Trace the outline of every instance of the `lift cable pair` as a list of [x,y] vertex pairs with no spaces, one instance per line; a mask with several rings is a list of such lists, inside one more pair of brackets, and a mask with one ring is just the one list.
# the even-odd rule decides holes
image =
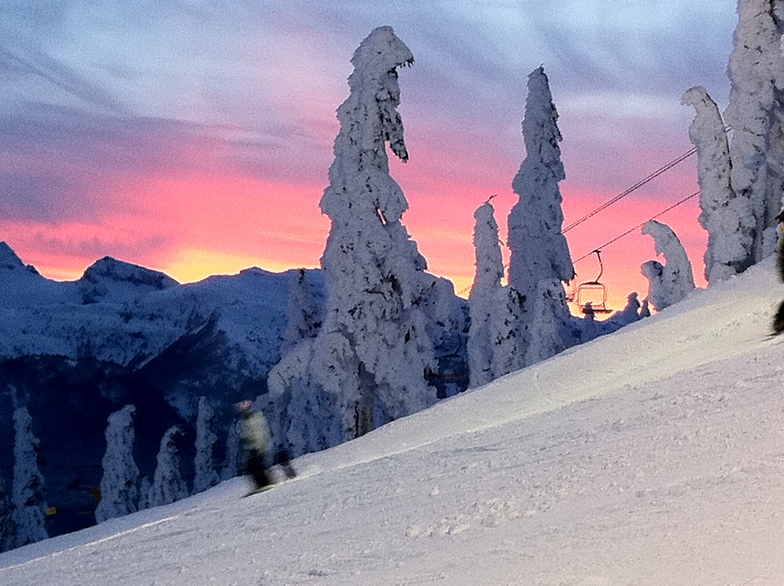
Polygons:
[[573,261],[573,263],[579,262],[596,253],[599,266],[599,275],[593,280],[580,283],[570,297],[580,308],[583,313],[608,313],[612,310],[607,307],[608,290],[606,286],[599,281],[603,273],[603,266],[601,256],[601,250],[644,226],[648,222],[661,216],[701,194],[699,190],[660,211],[650,218],[606,242],[599,247]]

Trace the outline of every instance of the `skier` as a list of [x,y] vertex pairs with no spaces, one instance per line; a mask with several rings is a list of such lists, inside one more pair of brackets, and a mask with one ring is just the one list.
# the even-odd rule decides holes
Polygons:
[[250,475],[255,485],[254,493],[272,484],[266,465],[267,453],[270,447],[271,441],[269,428],[263,414],[253,409],[251,400],[244,400],[235,405],[236,410],[240,413],[241,421],[241,437],[246,454],[246,461],[245,472]]

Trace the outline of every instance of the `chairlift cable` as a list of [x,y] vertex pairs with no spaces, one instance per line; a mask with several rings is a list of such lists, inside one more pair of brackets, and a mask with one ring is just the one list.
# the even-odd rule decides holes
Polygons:
[[581,261],[593,254],[597,250],[601,250],[644,226],[647,222],[655,219],[663,215],[686,202],[699,195],[700,191],[699,190],[694,193],[680,200],[648,219],[599,246],[594,248],[588,253],[573,261],[573,264]]
[[696,146],[692,149],[666,164],[624,191],[599,206],[587,214],[562,229],[562,234],[567,232],[593,217],[645,185],[651,181],[677,165],[696,153]]
[[[695,154],[697,150],[696,146],[663,166],[624,191],[620,193],[562,229],[561,233],[563,234],[576,227],[596,215],[600,213],[618,201],[629,195],[651,181]],[[724,127],[725,133],[732,130],[731,124]]]

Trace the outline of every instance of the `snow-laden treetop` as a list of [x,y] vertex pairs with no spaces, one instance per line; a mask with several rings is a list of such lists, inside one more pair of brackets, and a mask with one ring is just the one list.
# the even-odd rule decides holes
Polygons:
[[524,141],[527,155],[524,164],[532,164],[541,165],[549,171],[557,181],[565,179],[565,174],[559,143],[563,139],[557,126],[558,114],[553,102],[548,80],[543,67],[541,66],[529,74],[527,86],[528,90],[528,95],[524,119],[522,125]]
[[337,115],[342,127],[334,146],[335,160],[329,171],[330,184],[319,203],[323,212],[333,218],[340,216],[349,200],[345,198],[344,193],[369,191],[372,195],[372,204],[385,221],[395,222],[399,220],[408,207],[407,201],[398,185],[390,178],[385,143],[389,142],[392,152],[402,160],[407,162],[408,156],[405,144],[402,120],[397,110],[400,101],[397,68],[412,64],[414,59],[410,50],[395,34],[390,26],[375,28],[356,50],[351,60],[355,68],[348,80],[351,95],[338,109]]

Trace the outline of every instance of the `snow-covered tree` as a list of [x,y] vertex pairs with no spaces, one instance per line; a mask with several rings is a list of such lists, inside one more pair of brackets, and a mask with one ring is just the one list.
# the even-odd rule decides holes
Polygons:
[[493,351],[492,362],[493,379],[500,377],[525,367],[525,357],[528,346],[528,329],[526,315],[524,306],[525,302],[523,295],[511,286],[506,286],[497,290],[495,304],[496,308],[491,317],[490,330],[492,334],[491,342]]
[[97,523],[136,512],[137,486],[139,471],[133,457],[133,446],[135,434],[133,416],[136,408],[130,404],[108,416],[108,425],[105,432],[106,450],[102,460],[103,474],[100,485],[101,493],[101,500],[96,509],[95,515]]
[[[435,366],[431,340],[427,337],[427,320],[419,306],[428,281],[422,277],[426,264],[400,220],[408,205],[400,188],[390,175],[386,144],[403,161],[408,160],[402,122],[397,107],[400,101],[397,68],[414,62],[410,50],[395,35],[391,27],[379,27],[362,42],[351,60],[355,70],[349,78],[350,96],[337,110],[341,128],[334,145],[335,159],[329,171],[330,182],[319,204],[332,223],[322,261],[325,276],[326,306],[323,324],[316,338],[288,353],[270,375],[270,388],[291,393],[291,408],[310,411],[297,413],[297,425],[304,414],[327,417],[328,436],[319,440],[331,444],[359,436],[380,424],[417,411],[435,402],[435,390],[426,383],[425,374]],[[301,447],[308,450],[326,446],[309,444]],[[317,440],[310,431],[308,442]]]
[[149,506],[158,506],[171,503],[188,497],[188,489],[181,473],[179,452],[176,443],[176,437],[183,433],[181,427],[174,425],[166,431],[161,441],[153,483],[150,490]]
[[139,484],[139,489],[138,510],[140,511],[148,509],[152,506],[150,502],[151,490],[151,484],[148,476],[143,476]]
[[504,270],[499,238],[499,230],[494,215],[494,209],[489,200],[475,211],[474,241],[476,257],[476,271],[474,281],[469,298],[471,321],[469,332],[468,347],[470,387],[478,387],[493,381],[493,339],[492,318],[498,307],[499,292],[502,288],[501,280],[504,274]]
[[540,280],[532,304],[532,313],[530,321],[529,345],[526,356],[526,364],[531,365],[551,357],[565,349],[567,336],[564,331],[569,318],[569,313],[562,282],[556,279]]
[[215,469],[213,459],[213,451],[217,436],[212,430],[215,414],[206,397],[201,397],[199,401],[196,428],[195,457],[193,490],[194,494],[202,492],[215,485],[220,481],[218,474]]
[[698,86],[690,89],[683,95],[682,102],[695,108],[696,116],[689,129],[689,137],[697,150],[701,213],[698,220],[708,233],[708,245],[704,256],[705,264],[705,276],[709,283],[714,283],[728,278],[745,270],[755,262],[752,247],[756,223],[750,201],[745,195],[736,196],[731,184],[731,164],[728,139],[723,120],[716,104],[704,88]]
[[469,323],[469,312],[468,303],[455,294],[454,285],[450,280],[425,273],[423,276],[430,281],[419,304],[427,319],[427,334],[432,342],[435,356],[436,370],[429,373],[430,384],[436,387],[438,398],[450,397],[466,389],[468,382],[468,359],[467,346]]
[[315,338],[321,325],[321,311],[313,290],[312,284],[308,281],[305,269],[300,269],[292,274],[289,297],[287,307],[287,320],[281,347],[281,355],[285,355],[304,339]]
[[684,298],[695,288],[691,264],[685,250],[680,241],[670,227],[655,220],[650,220],[642,227],[642,234],[653,236],[655,243],[655,250],[658,255],[664,255],[666,262],[665,266],[654,260],[643,263],[642,268],[643,273],[650,282],[648,299],[658,312]]
[[[526,155],[512,184],[513,190],[520,197],[508,216],[508,243],[511,253],[509,273],[509,286],[523,296],[522,324],[518,328],[517,348],[514,353],[528,364],[536,356],[546,357],[549,348],[564,348],[570,343],[565,340],[557,343],[549,339],[535,340],[536,336],[558,332],[565,336],[565,325],[560,316],[569,314],[562,282],[573,280],[575,274],[566,239],[561,231],[563,222],[562,199],[558,183],[565,178],[559,143],[562,139],[557,123],[558,115],[552,100],[548,79],[543,68],[539,67],[528,76],[528,94],[522,126]],[[559,306],[534,310],[535,299],[538,304],[553,303]],[[554,319],[558,321],[548,325],[540,322],[533,326],[533,319]]]
[[238,421],[232,421],[227,429],[226,440],[225,465],[221,472],[221,480],[227,480],[235,477],[239,475],[240,458],[240,434]]
[[784,134],[782,123],[784,108],[782,93],[784,86],[784,59],[781,48],[783,6],[781,0],[739,0],[737,9],[739,21],[734,34],[734,48],[730,58],[728,69],[731,85],[730,101],[725,117],[733,130],[730,152],[732,160],[731,183],[736,195],[747,198],[751,202],[755,220],[753,246],[754,260],[758,261],[775,250],[777,216],[782,206],[782,189],[784,173]]
[[13,516],[13,506],[8,488],[2,476],[0,476],[0,553],[11,549],[16,546],[16,525]]
[[504,272],[498,229],[492,205],[488,201],[477,209],[474,215],[476,220],[474,238],[476,254],[476,274],[469,300],[471,316],[468,345],[470,387],[480,386],[523,367],[527,340],[525,334],[524,306],[522,294],[510,286],[502,286],[501,281]]
[[[327,369],[331,368],[315,350],[315,339],[306,339],[287,354],[270,372],[268,379],[268,385],[270,392],[278,403],[286,406],[285,410],[281,410],[278,417],[272,417],[271,424],[276,443],[285,430],[285,439],[290,445],[295,456],[308,452],[322,450],[345,441],[344,415],[339,409],[338,400],[321,388],[320,377],[314,370],[320,365]],[[344,349],[345,356],[350,351],[347,345]]]
[[566,239],[562,232],[563,215],[561,207],[562,199],[558,183],[565,178],[559,143],[562,139],[557,123],[558,115],[552,100],[548,79],[542,66],[528,76],[528,94],[522,126],[526,156],[512,184],[513,190],[519,197],[508,218],[508,243],[511,253],[508,283],[527,298],[534,298],[540,281],[545,280],[571,281],[574,277],[574,270]]
[[627,304],[624,309],[613,314],[606,322],[618,328],[628,325],[650,315],[647,306],[647,300],[641,303],[637,292],[632,292],[627,297]]
[[17,533],[16,545],[21,546],[48,538],[48,533],[45,527],[45,523],[48,506],[43,497],[44,479],[38,467],[39,440],[33,435],[32,420],[26,407],[21,407],[14,410],[13,417],[15,429],[13,479],[12,487],[13,515]]

